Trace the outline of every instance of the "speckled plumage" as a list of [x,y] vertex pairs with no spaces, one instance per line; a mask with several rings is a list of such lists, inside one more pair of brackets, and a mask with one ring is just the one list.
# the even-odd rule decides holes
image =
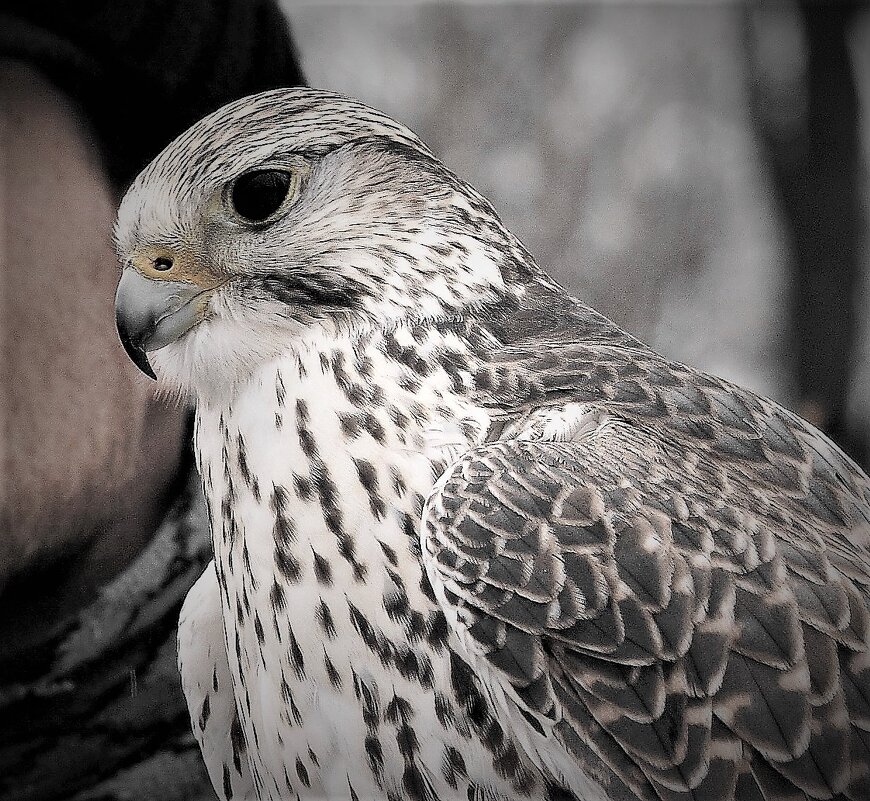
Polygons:
[[[152,245],[187,255],[228,279],[211,296],[205,321],[151,357],[161,379],[197,398],[196,447],[211,520],[216,560],[190,593],[180,624],[180,665],[194,729],[216,788],[222,798],[437,799],[601,799],[793,801],[870,798],[870,483],[864,473],[817,430],[773,402],[662,357],[565,293],[542,272],[481,196],[449,172],[407,129],[354,101],[314,90],[279,90],[231,104],[198,124],[167,149],[135,182],[119,211],[118,248],[124,261]],[[297,197],[269,224],[245,227],[225,211],[226,186],[242,172],[264,164],[289,164],[305,178]]]

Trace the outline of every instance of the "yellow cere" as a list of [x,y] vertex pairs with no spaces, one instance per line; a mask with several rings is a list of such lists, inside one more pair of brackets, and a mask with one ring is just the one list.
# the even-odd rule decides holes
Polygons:
[[226,276],[217,273],[199,263],[189,255],[173,250],[160,248],[134,255],[130,261],[130,265],[144,276],[150,279],[188,282],[205,289],[212,289],[226,281]]

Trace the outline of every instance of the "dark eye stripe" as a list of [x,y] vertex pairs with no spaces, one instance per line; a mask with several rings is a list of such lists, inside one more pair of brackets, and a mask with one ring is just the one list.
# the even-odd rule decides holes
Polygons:
[[242,175],[236,180],[232,188],[230,197],[233,208],[244,219],[254,222],[260,222],[266,219],[278,209],[285,199],[293,183],[294,177],[288,170],[263,169],[249,172]]

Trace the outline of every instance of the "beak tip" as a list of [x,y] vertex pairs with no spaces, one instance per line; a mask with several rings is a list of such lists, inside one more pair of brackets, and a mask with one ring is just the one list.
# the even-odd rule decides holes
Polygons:
[[133,363],[137,366],[140,371],[153,380],[158,380],[150,363],[146,352],[141,345],[134,342],[123,324],[118,319],[117,328],[120,341],[123,346],[125,351]]
[[137,367],[147,376],[153,380],[157,381],[157,377],[146,356],[142,351],[143,357],[140,362],[136,362]]

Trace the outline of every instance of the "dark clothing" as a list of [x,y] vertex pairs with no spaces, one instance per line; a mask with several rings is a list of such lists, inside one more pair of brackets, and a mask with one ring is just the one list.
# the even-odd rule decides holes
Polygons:
[[[6,643],[0,653],[0,801],[52,801],[59,799],[114,801],[189,801],[214,798],[190,725],[176,665],[176,628],[181,602],[211,557],[206,514],[196,475],[149,545],[125,571],[105,586],[90,606],[57,623],[51,634],[33,647]],[[303,83],[285,19],[271,0],[155,0],[128,2],[117,0],[0,0],[0,56],[30,63],[81,105],[98,137],[108,175],[119,194],[167,143],[205,114],[240,96],[276,87]],[[33,590],[50,593],[50,586]]]
[[149,544],[126,570],[104,587],[92,603],[68,619],[59,621],[50,634],[22,653],[11,642],[0,654],[0,798],[4,801],[42,801],[71,798],[107,801],[188,801],[214,798],[191,728],[176,665],[176,628],[180,606],[188,590],[212,557],[206,510],[195,475]]
[[0,0],[0,56],[16,58],[33,64],[83,106],[103,144],[108,175],[120,190],[169,142],[205,114],[238,97],[276,87],[300,85],[303,80],[285,18],[272,0],[153,0],[130,2],[119,0]]

